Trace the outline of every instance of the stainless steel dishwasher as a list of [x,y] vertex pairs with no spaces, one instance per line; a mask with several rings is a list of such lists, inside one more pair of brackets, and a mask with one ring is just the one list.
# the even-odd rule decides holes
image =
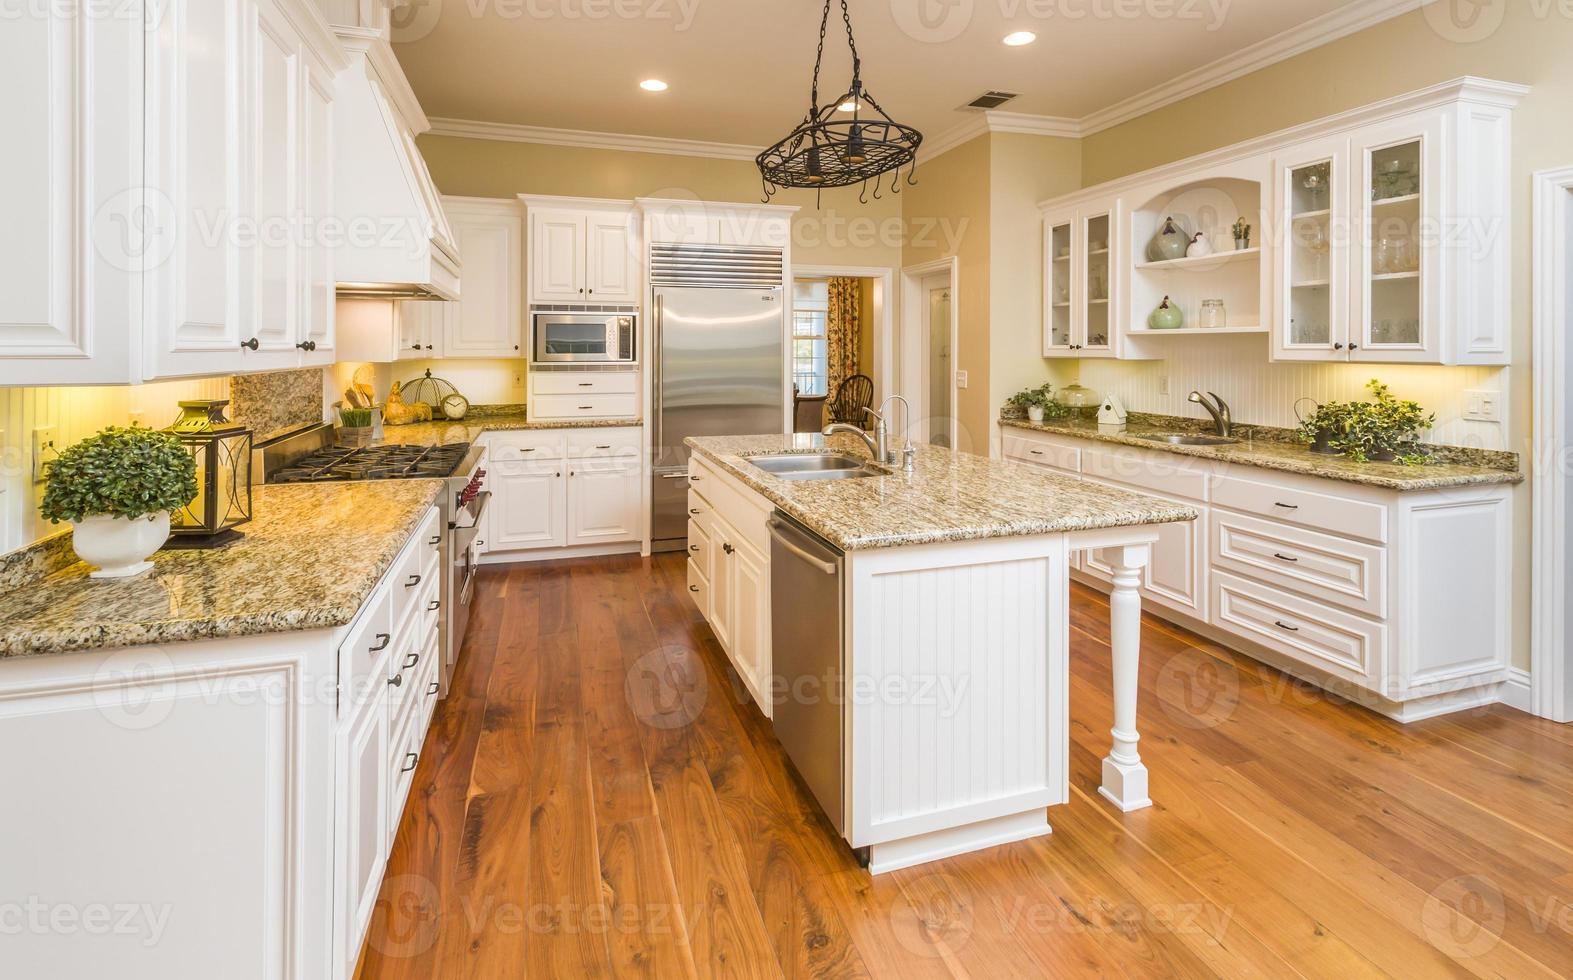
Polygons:
[[843,646],[844,614],[842,584],[845,554],[779,510],[767,522],[772,540],[770,553],[773,673],[785,683],[773,707],[773,726],[778,740],[838,833],[845,834],[844,775],[846,668]]

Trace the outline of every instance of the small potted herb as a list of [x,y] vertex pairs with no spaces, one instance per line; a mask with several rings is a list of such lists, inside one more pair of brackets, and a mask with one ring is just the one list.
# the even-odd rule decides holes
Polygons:
[[340,407],[339,412],[341,426],[338,435],[338,442],[351,446],[364,446],[373,441],[375,430],[374,410],[369,408]]
[[1236,250],[1242,250],[1249,247],[1249,239],[1252,226],[1246,222],[1242,215],[1233,225],[1231,229]]
[[1052,383],[1045,383],[1039,387],[1026,389],[1009,397],[1007,404],[1013,407],[1024,409],[1029,420],[1033,422],[1041,422],[1047,417],[1059,418],[1068,414],[1068,410],[1054,399],[1054,389]]
[[80,559],[98,568],[90,575],[95,578],[117,578],[140,574],[153,566],[146,559],[162,546],[170,533],[170,511],[185,507],[198,493],[195,461],[175,434],[141,427],[110,427],[66,449],[46,467],[47,484],[41,507],[42,515],[55,523],[70,521],[73,529],[73,548]]

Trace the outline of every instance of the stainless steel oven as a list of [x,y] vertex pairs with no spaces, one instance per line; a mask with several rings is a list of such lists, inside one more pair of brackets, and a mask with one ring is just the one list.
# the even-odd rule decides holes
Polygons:
[[637,316],[632,312],[543,312],[532,314],[532,361],[536,363],[635,363],[637,359]]

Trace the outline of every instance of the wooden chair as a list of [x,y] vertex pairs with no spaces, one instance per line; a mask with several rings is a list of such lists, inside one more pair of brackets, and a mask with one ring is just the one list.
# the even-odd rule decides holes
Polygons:
[[867,414],[865,410],[872,406],[873,390],[872,379],[865,375],[857,374],[848,377],[841,382],[830,402],[830,421],[847,423],[864,427],[867,422]]

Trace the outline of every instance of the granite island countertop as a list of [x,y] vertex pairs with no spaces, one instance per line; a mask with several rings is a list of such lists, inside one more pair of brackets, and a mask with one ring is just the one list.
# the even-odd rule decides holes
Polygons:
[[[133,578],[90,580],[89,567],[77,560],[30,581],[15,583],[0,596],[0,659],[139,645],[338,627],[350,622],[445,486],[441,480],[393,480],[319,484],[262,485],[254,488],[253,520],[240,528],[245,537],[212,550],[161,551],[153,556],[154,569]],[[58,553],[60,535],[41,545]]]
[[987,458],[937,447],[919,446],[912,474],[890,467],[884,475],[859,479],[784,481],[748,463],[749,458],[798,452],[838,452],[869,458],[864,443],[850,435],[801,434],[723,437],[690,437],[684,441],[697,453],[766,498],[770,503],[845,551],[1195,520],[1199,515],[1194,508],[1048,473],[1025,463]]
[[1135,417],[1120,431],[1091,422],[1051,419],[1036,424],[1024,418],[999,418],[1000,426],[1109,443],[1358,484],[1399,491],[1417,491],[1476,485],[1515,484],[1524,480],[1512,453],[1466,450],[1457,451],[1480,458],[1482,462],[1460,462],[1449,459],[1412,466],[1386,462],[1358,462],[1345,457],[1314,454],[1305,445],[1282,438],[1253,437],[1252,426],[1239,426],[1242,434],[1240,443],[1220,446],[1174,445],[1141,438],[1145,435],[1204,430],[1181,420],[1139,420]]
[[456,421],[441,420],[397,426],[385,425],[382,442],[387,444],[427,446],[476,441],[483,433],[495,431],[529,431],[561,429],[636,427],[642,424],[638,418],[610,419],[530,420],[523,405],[500,409],[495,408],[467,415],[464,419]]

